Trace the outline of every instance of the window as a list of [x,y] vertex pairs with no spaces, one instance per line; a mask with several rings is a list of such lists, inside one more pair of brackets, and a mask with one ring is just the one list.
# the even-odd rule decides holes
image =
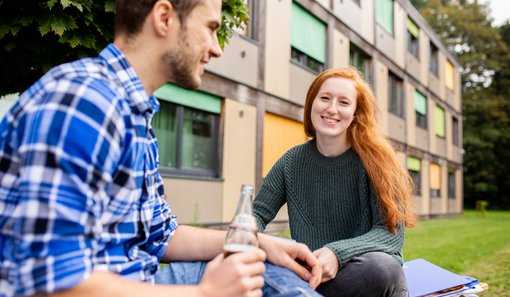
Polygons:
[[453,117],[452,118],[452,141],[453,145],[458,146],[459,146],[459,122],[457,118]]
[[256,34],[257,22],[257,20],[258,22],[256,8],[257,10],[256,3],[258,1],[250,0],[244,0],[244,5],[246,6],[248,15],[249,15],[248,23],[243,29],[237,28],[233,28],[236,32],[252,39],[256,39],[257,38]]
[[160,111],[156,113],[152,121],[153,132],[157,135],[160,157],[161,172],[175,173],[185,175],[218,177],[218,159],[217,155],[219,114],[221,110],[221,100],[214,96],[201,92],[186,90],[171,84],[167,84],[154,92],[160,103]]
[[368,82],[372,83],[371,78],[371,57],[353,44],[352,43],[350,44],[349,61],[350,65],[354,67],[359,70],[363,75],[364,73],[365,78]]
[[393,0],[376,0],[376,8],[375,6],[376,14],[376,21],[378,25],[379,25],[392,35],[394,34],[394,11],[393,6],[394,8]]
[[412,54],[417,58],[419,59],[419,28],[411,19],[407,18],[407,39],[408,51]]
[[256,2],[258,1],[250,0],[245,0],[245,5],[247,6],[249,17],[248,25],[247,25],[245,31],[246,29],[245,35],[251,38],[252,39],[256,39],[257,17],[256,6]]
[[454,87],[454,70],[453,66],[451,62],[447,60],[445,64],[445,84],[447,88],[453,91]]
[[425,96],[418,91],[415,91],[414,101],[416,120],[416,125],[424,129],[427,129],[427,101]]
[[435,75],[437,77],[439,72],[438,68],[439,54],[438,48],[432,43],[430,43],[430,58],[429,71]]
[[404,111],[403,88],[403,81],[398,77],[391,72],[389,72],[388,84],[388,88],[389,94],[388,93],[389,102],[388,107],[390,112],[400,117],[404,118]]
[[414,184],[414,195],[419,196],[421,196],[421,160],[415,157],[409,156],[407,159],[407,167]]
[[445,113],[443,108],[438,105],[436,105],[435,110],[435,132],[436,136],[443,138],[445,138]]
[[455,199],[456,197],[456,188],[455,169],[451,168],[449,168],[448,171],[448,197],[452,199]]
[[316,60],[295,48],[291,46],[291,60],[311,70],[318,73],[322,72],[324,69],[324,63],[322,63]]
[[324,65],[326,61],[326,25],[321,21],[299,5],[293,2],[292,4],[291,21],[291,60],[315,72],[320,72],[324,69]]
[[440,192],[441,186],[441,168],[439,164],[431,163],[430,166],[430,194],[431,198],[439,198],[441,194]]

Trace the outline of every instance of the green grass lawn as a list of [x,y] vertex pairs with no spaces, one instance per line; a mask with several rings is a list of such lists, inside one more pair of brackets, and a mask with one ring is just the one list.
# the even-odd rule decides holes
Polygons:
[[[480,294],[480,297],[510,297],[510,211],[489,211],[484,215],[478,214],[474,211],[465,211],[463,216],[449,219],[436,219],[417,222],[417,226],[406,231],[406,239],[404,247],[404,256],[406,261],[418,258],[422,258],[455,273],[475,277],[481,282],[489,283],[489,290]],[[283,237],[290,237],[288,232],[274,234]]]
[[438,219],[422,221],[414,228],[407,230],[404,251],[405,261],[417,258],[422,258],[446,269],[462,275],[469,275],[489,284],[489,290],[480,295],[484,297],[493,296],[510,296],[510,212],[489,211],[483,216],[471,211],[466,211],[462,217],[447,219]]

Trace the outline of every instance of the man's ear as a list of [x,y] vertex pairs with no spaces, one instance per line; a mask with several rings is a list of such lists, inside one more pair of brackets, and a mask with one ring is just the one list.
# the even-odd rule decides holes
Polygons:
[[178,16],[170,1],[156,1],[150,13],[149,14],[150,20],[156,34],[162,36],[166,36],[171,27],[177,25],[179,21]]

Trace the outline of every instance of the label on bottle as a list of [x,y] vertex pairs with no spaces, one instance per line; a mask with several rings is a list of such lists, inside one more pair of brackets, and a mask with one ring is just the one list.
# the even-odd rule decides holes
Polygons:
[[249,214],[237,214],[234,218],[231,224],[233,228],[234,227],[240,227],[248,229],[256,229],[256,225],[254,217]]

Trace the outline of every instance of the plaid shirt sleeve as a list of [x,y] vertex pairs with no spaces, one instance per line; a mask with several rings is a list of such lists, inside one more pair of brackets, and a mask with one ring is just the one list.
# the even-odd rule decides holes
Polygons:
[[[112,179],[113,168],[119,161],[121,136],[116,126],[122,122],[114,115],[115,97],[105,98],[105,85],[98,80],[90,79],[75,79],[73,80],[59,80],[46,94],[42,100],[45,104],[34,104],[19,121],[16,133],[20,136],[18,145],[20,173],[18,180],[19,202],[17,210],[20,215],[15,215],[12,224],[14,244],[14,253],[17,259],[19,286],[17,290],[24,289],[23,293],[31,293],[34,288],[44,285],[47,292],[72,286],[86,278],[93,268],[92,260],[99,247],[97,239],[101,237],[101,215],[108,198],[103,190]],[[83,90],[80,99],[77,95],[79,89]]]
[[[159,215],[159,219],[150,218],[141,223],[140,213],[133,209],[142,195],[135,180],[145,177],[127,167],[123,169],[127,157],[122,147],[130,141],[124,116],[118,109],[120,97],[104,80],[85,76],[48,81],[40,81],[22,95],[18,103],[8,116],[10,127],[3,120],[0,142],[0,249],[0,285],[9,284],[12,295],[28,295],[40,292],[53,292],[72,287],[87,278],[97,265],[109,270],[117,263],[121,265],[131,261],[122,249],[124,243],[145,232],[139,226],[149,224],[147,228],[163,242],[152,252],[160,254],[149,258],[157,268],[157,260],[151,259],[160,255],[169,237],[169,225],[176,227],[175,217],[168,216],[169,209],[162,197],[153,205],[140,205],[138,209],[151,208]],[[135,158],[144,158],[136,153],[128,157],[139,163]],[[128,200],[112,199],[112,192]],[[142,270],[141,261],[131,268]],[[151,243],[140,243],[151,249]],[[5,185],[16,183],[11,189]],[[137,258],[138,248],[132,256]],[[29,100],[38,96],[40,100]],[[156,227],[164,231],[155,232]]]

